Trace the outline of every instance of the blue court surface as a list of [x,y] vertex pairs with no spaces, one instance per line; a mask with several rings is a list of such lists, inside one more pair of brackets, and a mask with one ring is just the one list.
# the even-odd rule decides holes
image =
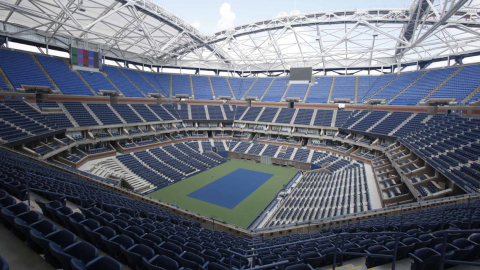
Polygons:
[[187,195],[189,197],[227,208],[232,209],[236,207],[241,202],[273,176],[273,174],[249,170],[240,168],[197,190]]

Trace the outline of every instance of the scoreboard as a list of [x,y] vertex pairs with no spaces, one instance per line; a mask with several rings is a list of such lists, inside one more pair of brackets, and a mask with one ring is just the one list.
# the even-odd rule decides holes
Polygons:
[[71,50],[71,59],[72,65],[76,65],[86,67],[102,69],[102,53],[87,50],[74,47],[72,47]]
[[290,80],[291,82],[298,81],[306,81],[310,82],[312,79],[312,75],[313,71],[312,67],[309,67],[305,68],[291,68],[290,71]]

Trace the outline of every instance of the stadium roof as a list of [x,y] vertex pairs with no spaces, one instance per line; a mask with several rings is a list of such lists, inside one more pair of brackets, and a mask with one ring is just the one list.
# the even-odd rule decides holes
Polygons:
[[0,17],[2,34],[14,38],[68,49],[70,45],[88,49],[101,51],[107,56],[150,65],[173,66],[242,71],[275,70],[287,70],[291,67],[312,66],[316,69],[342,69],[349,70],[384,67],[388,68],[399,64],[414,63],[459,56],[476,54],[480,53],[480,0],[414,0],[409,9],[379,9],[349,10],[303,14],[295,13],[239,26],[206,36],[190,25],[150,0],[0,0]]

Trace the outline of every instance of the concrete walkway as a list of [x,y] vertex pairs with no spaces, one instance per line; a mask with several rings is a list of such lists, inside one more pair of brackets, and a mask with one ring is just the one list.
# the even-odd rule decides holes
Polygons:
[[377,209],[382,208],[382,206],[381,199],[379,195],[375,177],[374,175],[372,166],[370,164],[364,163],[365,167],[366,176],[367,184],[369,191],[370,200],[372,208],[373,209]]
[[56,269],[49,264],[39,255],[31,249],[12,233],[6,229],[3,225],[0,225],[0,255],[6,260],[9,265],[9,268],[13,270],[18,269],[39,270]]
[[[43,257],[34,251],[25,244],[5,227],[0,224],[0,255],[8,262],[10,270],[21,270],[25,269],[32,270],[48,270],[55,269],[43,259]],[[32,192],[31,195],[31,206],[32,210],[42,213],[41,209],[36,204],[33,200],[38,199],[43,202],[49,202],[42,197]],[[67,201],[67,206],[76,212],[80,212],[78,206],[72,203]],[[64,229],[61,225],[43,216],[42,219],[48,220],[56,225],[57,230]],[[99,249],[99,256],[103,255],[107,256],[109,255]],[[130,270],[130,268],[123,264],[124,270]],[[78,241],[82,241],[84,240],[77,236]],[[27,201],[23,202],[27,204]]]

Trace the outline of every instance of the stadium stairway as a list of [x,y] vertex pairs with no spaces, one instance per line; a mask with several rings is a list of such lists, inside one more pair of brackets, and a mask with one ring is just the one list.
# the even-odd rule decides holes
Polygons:
[[188,75],[190,86],[190,94],[193,98],[195,96],[194,89],[193,80],[191,75]]
[[[392,264],[390,263],[385,264],[369,268],[365,265],[366,263],[366,258],[362,257],[363,258],[357,258],[349,260],[343,261],[343,265],[335,267],[335,270],[392,270]],[[411,266],[411,259],[408,258],[406,259],[397,260],[395,268],[397,270],[409,270],[413,269]],[[478,270],[478,267],[474,266],[462,265],[464,266],[455,266],[447,269],[454,270]],[[333,270],[332,264],[328,266],[324,266],[317,269],[319,270]],[[433,269],[424,269],[427,270],[435,270]]]
[[[262,107],[256,118],[253,120],[256,122],[258,122],[261,117],[263,113],[266,109],[268,107]],[[250,109],[249,110],[250,112]]]
[[[31,217],[35,216],[35,221],[39,216],[41,221],[35,222],[40,225],[45,224],[53,225],[54,232],[64,232],[65,238],[53,240],[51,243],[59,243],[63,248],[67,249],[63,244],[73,240],[69,238],[74,237],[73,244],[80,244],[83,248],[87,243],[87,237],[82,237],[76,234],[72,234],[72,228],[68,228],[58,219],[44,212],[44,208],[40,205],[47,205],[51,202],[35,192],[30,192],[30,198],[19,199],[10,194],[15,200],[17,206],[30,203],[27,212],[17,214],[11,211],[9,214],[14,214],[15,222],[13,226],[5,219],[7,211],[2,206],[2,223],[0,226],[0,252],[9,265],[10,269],[14,270],[19,269],[40,270],[57,269],[61,268],[66,269],[61,262],[51,256],[44,255],[40,256],[39,252],[42,248],[35,245],[31,238],[24,242],[23,230],[27,228],[29,231],[46,229],[47,227],[38,226],[34,229],[30,227],[28,214],[34,212]],[[59,201],[54,201],[60,204],[63,209],[68,209],[70,214],[77,213],[78,216],[81,212],[80,207],[75,203],[65,200],[63,204]],[[109,255],[101,249],[96,249],[97,253],[95,257],[101,256],[108,257]],[[130,269],[127,265],[122,265],[123,269]],[[86,260],[91,254],[85,256]],[[22,223],[22,227],[16,225]],[[40,232],[41,237],[45,236]],[[54,212],[56,209],[51,208]]]
[[210,120],[210,116],[209,111],[207,105],[202,105],[204,106],[205,114],[207,120]]
[[55,89],[53,90],[60,91],[58,92],[62,93],[60,89],[57,85],[44,68],[40,63],[38,60],[33,54],[29,54],[33,60],[37,65],[41,71],[42,71],[45,76],[54,87]]
[[286,157],[288,158],[286,159],[293,160],[299,148],[294,148],[293,152],[292,152],[290,157]]
[[250,143],[249,143],[248,147],[242,152],[247,153],[248,153],[248,151],[252,148],[254,144]]
[[220,142],[222,143],[225,150],[228,151],[228,148],[227,141],[223,140]]
[[[178,116],[176,118],[173,113],[168,110],[162,105],[158,105],[159,107],[163,109],[164,113],[165,111],[167,115],[168,114],[172,119],[179,119]],[[161,115],[158,114],[157,111],[155,111],[159,117],[161,119],[165,120],[164,117],[162,119]],[[148,106],[149,107],[153,110],[152,107]]]
[[121,122],[122,120],[122,123],[126,124],[127,123],[123,118],[111,105],[111,104],[106,103],[108,104],[106,104],[110,109],[118,118],[118,120],[119,118]]
[[151,167],[150,165],[145,162],[144,162],[143,158],[136,154],[131,155],[136,158],[140,163],[141,164],[147,168],[148,168],[153,172],[167,179],[168,180],[173,181],[167,177],[167,176],[162,173],[156,168]]
[[226,115],[224,106],[220,106],[220,109],[224,120],[227,120],[227,115]]
[[240,114],[242,115],[236,115],[235,120],[239,120],[243,119],[243,118],[247,113],[250,107],[248,107]]
[[441,83],[433,89],[427,95],[423,97],[420,101],[425,100],[426,100],[432,95],[445,84],[451,79],[459,73],[459,72],[465,67],[461,66]]
[[397,132],[399,130],[408,123],[416,116],[417,116],[417,113],[414,113],[405,120],[388,134],[390,136],[391,136]]
[[161,116],[160,118],[160,115],[154,110],[150,107],[150,106],[146,105],[145,106],[148,110],[149,111],[155,116],[159,119],[163,120]]
[[170,87],[168,93],[169,91],[169,96],[167,97],[173,97],[173,77],[174,76],[170,75],[170,81],[169,83]]
[[117,173],[123,174],[124,178],[133,189],[134,191],[139,192],[146,192],[155,187],[145,180],[140,177],[136,175],[129,169],[124,165],[116,159],[108,159],[95,164],[94,164],[88,172],[101,177],[105,177],[109,173]]
[[428,115],[428,116],[420,122],[423,124],[424,124],[428,122],[429,121],[431,121],[429,120],[435,116],[433,115]]
[[[34,128],[41,128],[46,130],[41,132],[43,133],[51,130],[50,129],[46,124],[30,117],[23,112],[15,109],[16,108],[11,105],[7,104],[2,104],[1,108],[4,109],[3,113],[7,113],[12,115],[14,117],[19,117],[19,116],[23,117],[23,125],[21,125],[20,126],[18,118],[15,123],[9,122],[22,129],[31,133],[34,134],[36,129],[31,129]],[[30,124],[34,124],[33,128]],[[12,118],[12,120],[14,119],[16,118]]]
[[127,79],[134,87],[138,89],[138,91],[144,95],[144,96],[148,96],[142,91],[142,89],[133,82],[132,79],[129,78],[123,70],[122,68],[117,68],[124,77],[127,78]]
[[301,101],[305,102],[306,98],[307,98],[310,91],[312,85],[310,83],[309,85],[304,96],[302,98],[301,96]]
[[[382,270],[391,269],[391,264],[384,264],[369,268],[365,266],[368,259],[362,258],[355,259],[349,260],[344,260],[343,265],[335,267],[335,269],[346,270],[369,269]],[[105,220],[98,218],[101,217],[109,217],[111,214],[107,212],[104,212],[98,208],[93,207],[91,208],[81,208],[74,204],[69,201],[66,201],[66,208],[68,208],[74,213],[79,213],[88,214],[89,218],[102,221],[109,224],[109,222],[106,218]],[[46,261],[37,260],[37,258],[41,259],[41,256],[35,256],[35,258],[32,258],[32,261],[36,261],[40,265],[44,266],[44,268],[34,268],[36,267],[28,268],[24,268],[25,263],[29,263],[24,260],[20,260],[16,263],[21,263],[22,267],[16,267],[11,269],[50,269],[47,264],[41,264]],[[396,261],[396,269],[403,270],[410,269],[410,259],[404,259]],[[33,204],[37,202],[48,203],[48,200],[37,196],[33,192],[32,196]],[[56,227],[61,229],[65,228],[60,225],[60,224],[53,220],[47,217],[42,218],[58,226]],[[332,270],[333,268],[331,264],[326,266],[316,268],[319,270]],[[270,263],[265,259],[268,258],[264,255],[257,260],[261,263],[265,262],[266,264]],[[12,237],[10,240],[12,241],[16,241],[15,243],[8,242],[10,246],[16,244],[16,242],[22,243],[17,239]],[[460,269],[469,269],[469,267],[462,266],[462,268],[457,267],[451,268],[455,270]],[[242,251],[242,249],[231,248],[231,251],[237,252]],[[142,237],[136,237],[135,240],[138,241],[145,239],[143,235]],[[140,222],[143,220],[136,218],[129,220],[132,221]],[[41,208],[35,205],[34,208],[40,212],[41,212]],[[99,255],[107,255],[101,250],[99,250]],[[199,254],[199,252],[188,249],[187,252],[193,252]],[[376,243],[380,240],[377,238],[370,243]],[[124,230],[126,231],[121,231],[122,234],[127,235],[128,231]],[[258,241],[256,245],[263,245],[262,241]],[[181,246],[187,248],[190,246],[187,244]],[[274,251],[278,252],[285,252],[281,249]],[[343,259],[344,257],[340,255],[336,258]],[[172,241],[179,238],[171,238],[171,240],[174,244],[175,242]],[[423,232],[417,230],[415,233],[417,234]],[[286,268],[289,270],[293,270],[298,268]],[[143,223],[142,226],[150,226],[146,224],[148,223]],[[274,249],[267,245],[267,248],[272,250]],[[390,240],[388,237],[387,239],[383,240],[384,242]],[[35,253],[31,253],[31,257],[35,255]],[[23,250],[20,247],[20,251],[26,251],[25,249]],[[139,227],[131,223],[134,227]],[[1,250],[2,244],[0,244],[0,252]],[[276,244],[274,242],[268,245]],[[17,255],[26,255],[18,253]],[[277,260],[279,255],[276,255]],[[91,239],[86,241],[93,241]],[[316,246],[320,244],[315,243]],[[7,243],[7,242],[3,241],[3,243]],[[304,269],[310,269],[309,267]],[[58,217],[60,215],[57,213]],[[87,224],[83,226],[88,226]],[[6,238],[1,238],[3,240]],[[1,229],[0,233],[2,233]],[[297,264],[301,262],[297,262]],[[77,238],[81,239],[80,237]],[[13,236],[13,234],[10,235]]]
[[333,77],[332,80],[329,91],[329,94],[327,99],[327,103],[331,101],[331,99],[333,91],[335,85],[336,77]]
[[233,148],[230,149],[231,152],[235,152],[236,150],[240,145],[240,143],[238,143],[234,145]]
[[211,77],[207,77],[208,79],[208,83],[209,81],[210,88],[212,95],[213,99],[217,98],[216,97],[216,94],[215,94],[213,85],[211,79]]
[[138,71],[137,72],[140,76],[142,78],[155,90],[160,93],[161,93],[162,97],[163,95],[164,94],[148,80],[142,73],[143,72]]
[[[306,162],[311,163],[312,162],[313,154],[314,156],[314,151],[310,151]],[[304,149],[306,149],[305,147]]]
[[83,104],[82,102],[83,108],[84,106],[87,111],[93,118],[98,124],[98,125],[102,126],[103,124],[102,122],[98,117],[91,109],[89,106],[84,103]]
[[198,144],[198,148],[201,153],[205,152],[207,152],[203,150],[203,144],[199,141],[196,143]]
[[315,122],[315,120],[318,110],[316,109],[314,109],[311,119],[310,123],[308,124],[311,126],[313,126]]
[[[235,81],[221,77],[185,76],[176,81],[173,77],[166,74],[149,73],[136,70],[107,66],[103,66],[106,71],[111,70],[110,76],[106,80],[115,81],[118,85],[113,85],[110,90],[120,87],[127,96],[141,97],[149,92],[156,92],[161,91],[166,94],[167,88],[175,93],[186,92],[181,90],[188,90],[187,94],[191,94],[192,78],[203,78],[205,88],[203,92],[210,100],[212,94],[219,97],[219,92],[225,95],[237,95],[235,88],[242,87],[243,83],[248,84],[242,92],[244,98],[250,95],[250,92],[259,99],[269,101],[284,99],[289,96],[289,92],[293,90],[293,86],[287,86],[283,84],[285,77],[239,79]],[[454,83],[458,80],[463,80],[463,76],[470,76],[467,70],[474,65],[463,66],[443,69],[437,69],[421,70],[422,74],[413,81],[406,85],[407,81],[400,79],[405,73],[376,76],[357,76],[355,81],[350,77],[348,88],[349,98],[361,102],[370,98],[376,98],[377,93],[381,97],[388,96],[388,104],[399,105],[413,105],[419,102],[421,98],[426,99],[440,97],[451,97],[440,86]],[[71,92],[48,67],[54,66],[53,71],[60,70],[55,64],[60,58],[63,64],[68,62],[63,58],[50,57],[57,61],[47,61],[49,65],[45,65],[45,56],[22,52],[16,52],[24,57],[20,61],[31,64],[30,57],[39,68],[38,72],[43,81],[42,83],[64,93]],[[346,87],[344,79],[340,76],[335,78],[331,77],[322,77],[328,80],[323,82],[317,77],[317,81],[322,84],[320,88],[313,85],[307,89],[306,85],[299,95],[304,93],[307,97],[315,92],[317,96],[307,102],[314,102],[325,103],[334,100]],[[35,85],[35,82],[23,77],[15,82],[15,73],[10,74],[8,68],[12,63],[6,62],[2,68],[7,74],[0,71],[0,75],[8,85],[1,84],[3,88],[20,87],[21,84],[30,85]],[[474,82],[457,97],[457,102],[464,103],[477,98],[480,88]],[[92,81],[82,75],[83,71],[78,71],[67,69],[72,72],[80,75],[81,85],[85,84],[82,90],[88,95],[99,90]],[[177,82],[166,87],[160,90],[160,84],[152,79],[158,75],[169,76],[171,82]],[[434,85],[425,85],[425,81],[431,80],[431,76],[436,78]],[[221,89],[214,82],[213,78],[222,78]],[[438,71],[450,69],[452,73],[443,73]],[[420,87],[422,91],[415,93],[415,87]],[[62,73],[67,67],[62,65]],[[462,90],[461,83],[457,89]],[[394,85],[402,85],[397,89]],[[198,99],[202,99],[197,92]],[[168,80],[164,76],[163,81]],[[190,86],[190,90],[185,88]],[[389,93],[381,93],[385,91]]]
[[75,127],[79,127],[79,125],[73,117],[68,111],[63,104],[64,103],[58,102],[60,103],[57,103],[60,108],[61,108],[63,112],[74,126]]
[[296,110],[295,108],[295,111],[289,124],[293,125],[295,121],[299,111],[298,107]]
[[147,149],[147,153],[158,161],[163,164],[167,167],[179,173],[183,174],[183,172],[177,168],[174,167],[167,163],[161,159],[151,151],[153,149],[149,149],[148,151]]
[[271,122],[274,123],[275,123],[281,111],[281,109],[278,109],[277,112],[276,112],[274,117]]
[[338,110],[334,110],[333,112],[331,124],[330,126],[333,127],[335,127],[336,120],[337,116]]
[[192,115],[191,106],[189,105],[185,105],[187,106],[188,114],[188,119],[192,119]]
[[359,77],[357,77],[355,83],[355,88],[354,95],[355,99],[354,102],[357,103],[358,95],[359,81]]
[[387,104],[389,104],[395,99],[406,91],[416,83],[423,77],[431,71],[429,70],[427,70],[424,72],[412,82],[402,90],[400,91],[389,100],[388,100]]
[[235,100],[236,98],[236,96],[234,92],[233,93],[233,89],[230,83],[230,81],[227,77],[226,82],[227,80],[227,84],[229,88],[229,90],[232,96],[232,99]]
[[268,92],[271,87],[274,83],[274,82],[276,79],[277,78],[273,78],[270,83],[264,91],[262,95],[257,99],[259,100],[263,100],[263,99]]
[[108,82],[114,87],[117,92],[118,93],[124,95],[120,89],[111,81],[109,77],[105,71],[101,71],[101,72]]
[[374,124],[369,128],[365,131],[369,132],[375,128],[377,126],[383,124],[381,123],[393,113],[390,112],[388,113],[380,119]]
[[290,88],[291,84],[289,84],[286,88],[284,92],[281,97],[280,101],[284,101],[288,92]]
[[12,233],[4,226],[0,225],[0,253],[3,258],[7,261],[11,270],[19,269],[40,270],[54,269],[51,265],[47,263],[44,259],[36,254],[35,251],[30,248],[21,241]]
[[77,70],[74,70],[74,74],[75,72],[80,78],[83,82],[89,89],[93,94],[93,95],[97,95],[97,94],[93,88],[88,83],[80,74]]
[[368,96],[366,100],[368,100],[385,89],[385,88],[393,82],[398,78],[401,76],[396,75],[398,76],[396,76],[381,87],[374,93]]
[[[366,114],[364,115],[356,121],[347,127],[347,128],[351,129],[359,123],[363,121],[365,118],[371,114],[371,112],[366,112],[368,113],[364,113]],[[360,110],[357,114],[357,115],[363,112],[361,111]],[[354,116],[353,114],[351,117]]]
[[145,123],[147,122],[149,121],[147,121],[143,118],[141,114],[134,109],[131,104],[127,104],[127,105],[137,116],[141,121]]
[[13,85],[6,75],[2,68],[0,66],[0,76],[3,81],[4,81],[7,86],[9,90],[13,91],[15,89]]
[[270,145],[266,144],[265,145],[262,149],[258,154],[260,156],[262,156],[265,151],[268,147]]
[[252,82],[252,83],[242,96],[239,98],[242,100],[244,100],[247,96],[250,91],[254,86],[259,79],[259,77],[255,78],[254,82]]
[[[344,265],[335,267],[335,270],[364,270],[369,269],[365,266],[364,262],[365,260],[364,258],[361,258],[357,259],[351,260],[344,262]],[[318,270],[333,270],[332,266],[330,265],[331,266],[326,266],[318,268]],[[372,269],[379,270],[381,269],[377,268],[377,267]]]
[[466,103],[474,96],[475,96],[476,93],[480,91],[480,84],[477,88],[468,95],[462,100],[462,103]]

